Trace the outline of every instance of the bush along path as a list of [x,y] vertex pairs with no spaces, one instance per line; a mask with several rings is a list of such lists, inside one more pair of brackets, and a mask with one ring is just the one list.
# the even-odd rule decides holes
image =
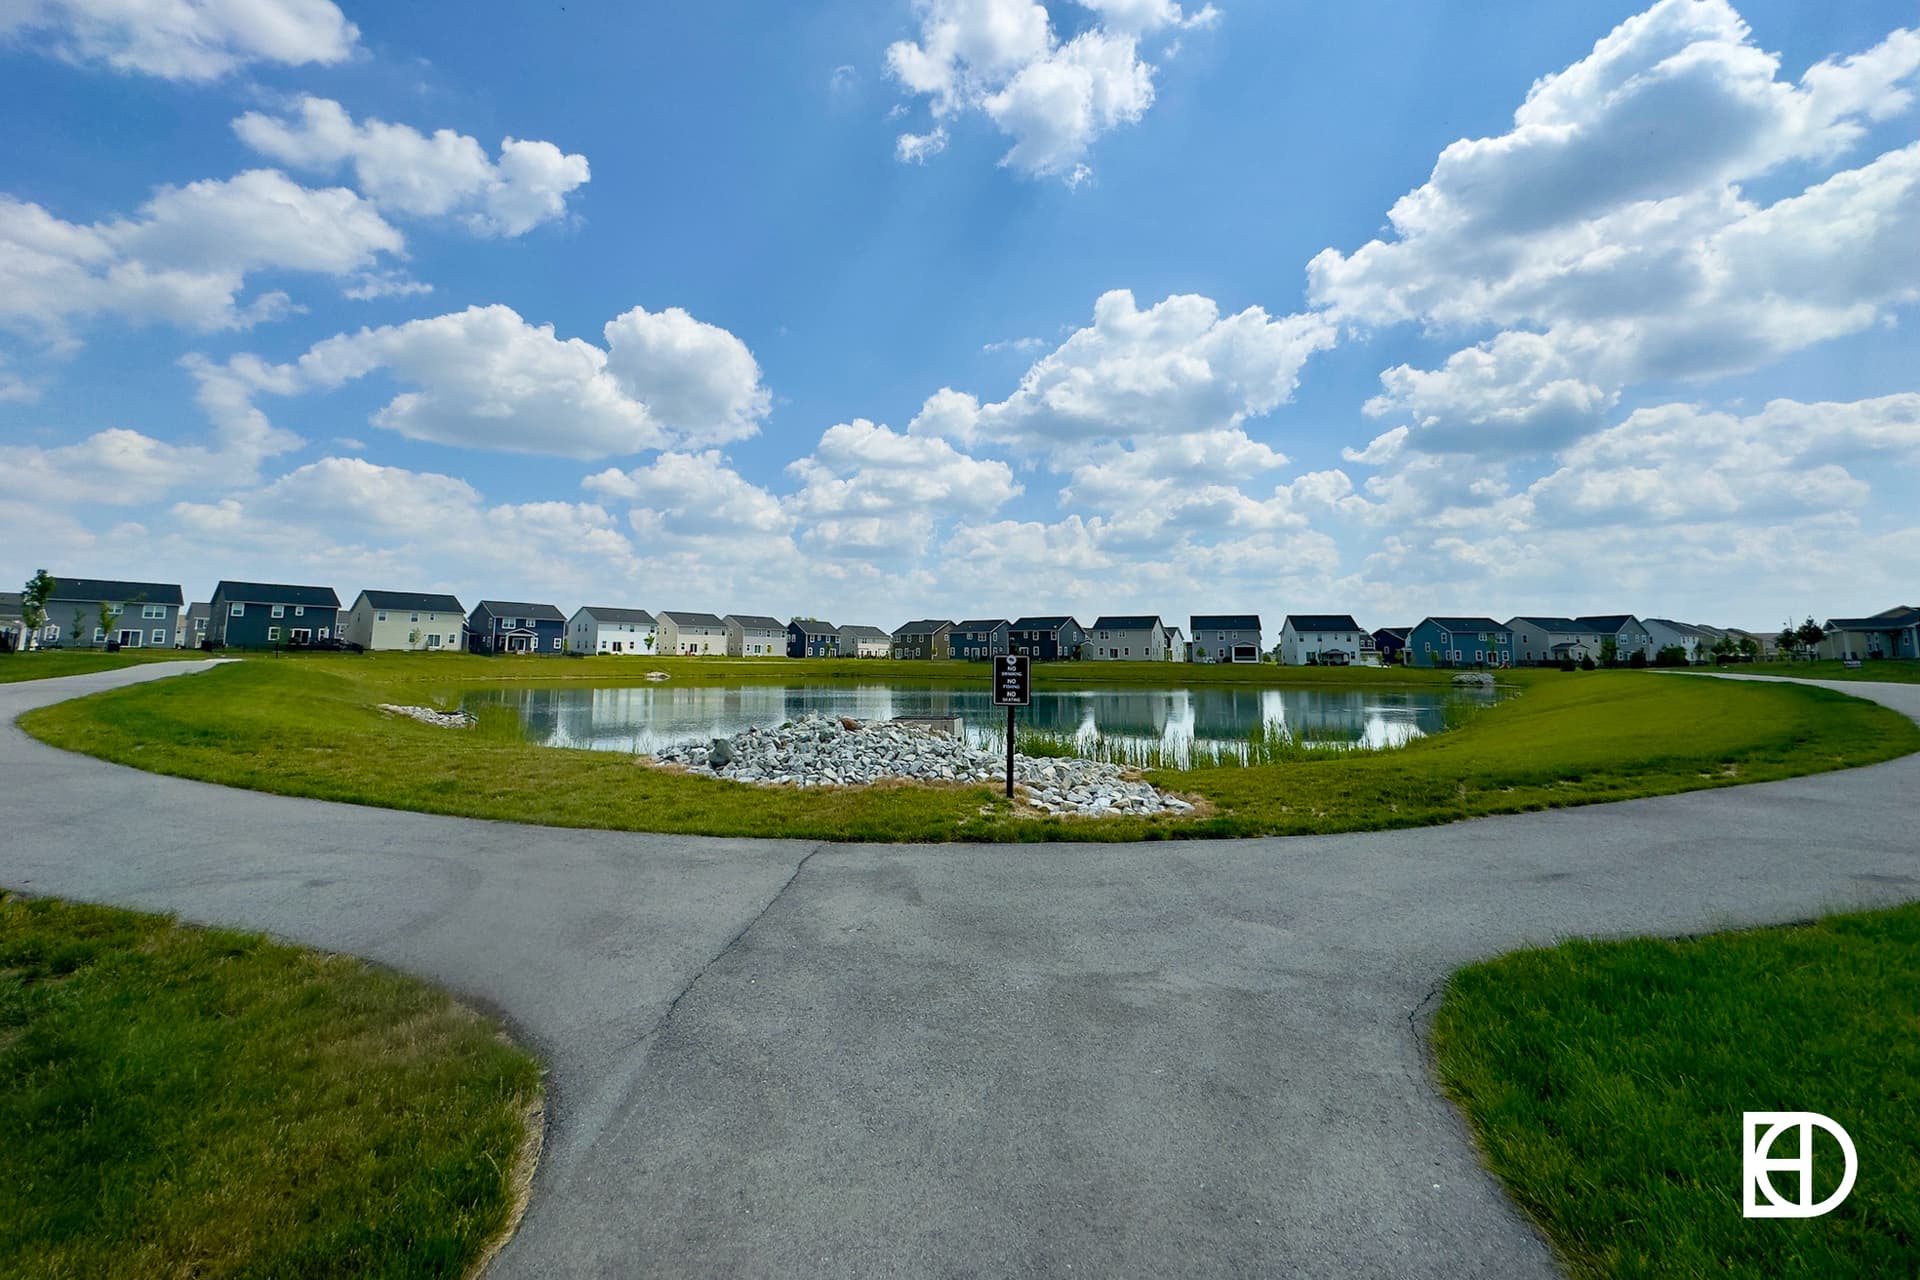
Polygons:
[[[992,782],[1005,777],[1005,754],[979,747],[959,736],[901,722],[867,722],[817,714],[771,728],[753,727],[733,737],[677,747],[643,758],[644,762],[759,786],[840,787],[895,781],[939,784]],[[1118,765],[1073,758],[1037,758],[1017,753],[1014,760],[1015,791],[1033,808],[1048,814],[1094,817],[1193,813],[1195,805],[1130,776]]]

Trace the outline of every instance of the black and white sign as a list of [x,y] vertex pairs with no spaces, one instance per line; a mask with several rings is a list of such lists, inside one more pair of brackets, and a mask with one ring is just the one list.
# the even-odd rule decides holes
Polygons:
[[1030,705],[1029,656],[1018,654],[1008,654],[994,657],[994,706],[1025,706]]

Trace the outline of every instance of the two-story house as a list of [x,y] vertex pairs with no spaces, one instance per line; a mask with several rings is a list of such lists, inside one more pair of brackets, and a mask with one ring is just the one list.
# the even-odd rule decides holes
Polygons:
[[217,585],[209,603],[208,641],[214,649],[297,647],[338,639],[340,604],[332,587],[289,584],[254,583],[223,580]]
[[892,638],[889,633],[877,627],[864,624],[845,624],[838,629],[838,652],[840,656],[862,658],[885,658],[891,655],[892,647]]
[[474,653],[491,655],[518,654],[558,655],[565,651],[566,617],[553,604],[483,600],[473,610],[467,621],[468,648]]
[[1378,660],[1383,664],[1388,665],[1398,664],[1403,661],[1407,640],[1412,627],[1382,627],[1371,632]]
[[1168,655],[1169,639],[1165,626],[1157,615],[1103,615],[1095,620],[1087,630],[1084,653],[1088,659],[1102,661],[1165,661]]
[[943,660],[951,657],[951,634],[955,626],[950,620],[923,619],[904,623],[892,633],[891,657],[901,660]]
[[1292,665],[1338,665],[1371,664],[1376,661],[1377,653],[1372,634],[1360,626],[1351,615],[1289,615],[1284,619],[1279,642],[1281,663]]
[[949,645],[953,658],[972,661],[984,660],[1008,653],[1010,623],[1004,619],[968,619],[957,622],[949,635]]
[[1670,619],[1649,618],[1642,621],[1649,636],[1650,657],[1657,658],[1661,651],[1671,648],[1681,649],[1688,664],[1711,661],[1711,649],[1717,637],[1702,628]]
[[199,650],[206,639],[210,616],[210,605],[206,602],[194,602],[181,612],[175,635],[176,648]]
[[467,612],[455,596],[447,594],[362,590],[341,621],[341,639],[369,650],[393,650],[461,652]]
[[727,635],[727,654],[737,657],[776,657],[785,655],[787,628],[776,619],[768,616],[729,614],[723,620]]
[[1193,658],[1197,662],[1214,662],[1257,663],[1261,660],[1263,636],[1259,615],[1195,615],[1190,618]]
[[[41,644],[57,643],[69,648],[104,646],[111,642],[123,648],[171,647],[184,599],[181,586],[173,584],[57,577],[43,608],[47,617],[38,637]],[[102,606],[113,616],[111,628],[102,625]]]
[[787,655],[792,658],[832,658],[840,655],[838,628],[825,620],[810,618],[794,618],[787,626]]
[[1414,627],[1408,636],[1408,665],[1427,667],[1462,666],[1477,667],[1503,667],[1512,665],[1512,633],[1503,625],[1487,617],[1429,617]]
[[683,611],[662,611],[657,618],[659,646],[662,653],[682,655],[725,655],[727,651],[727,628],[723,619],[711,613]]
[[579,609],[568,619],[566,637],[567,650],[571,653],[621,655],[625,656],[654,654],[658,643],[657,624],[655,616],[646,610],[614,607],[588,606]]
[[1536,666],[1571,662],[1578,663],[1590,657],[1597,661],[1600,655],[1600,632],[1575,619],[1555,616],[1516,616],[1505,623],[1512,635],[1512,657],[1516,665]]
[[1084,630],[1071,616],[1022,616],[1009,625],[1008,642],[1009,652],[1026,655],[1037,661],[1078,660],[1087,638]]
[[1636,652],[1642,654],[1649,663],[1655,655],[1650,634],[1642,623],[1633,615],[1585,615],[1574,620],[1581,625],[1589,628],[1599,636],[1602,646],[1607,636],[1613,636],[1615,644],[1615,661],[1623,665],[1629,663]]

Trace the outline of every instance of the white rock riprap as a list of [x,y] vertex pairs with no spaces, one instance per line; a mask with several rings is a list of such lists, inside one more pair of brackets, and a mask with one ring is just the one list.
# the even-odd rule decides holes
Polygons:
[[442,712],[430,707],[379,704],[378,709],[388,714],[407,717],[435,727],[450,728],[467,728],[475,723],[475,717],[464,711]]
[[[809,787],[866,785],[886,780],[950,783],[995,782],[1004,779],[1005,755],[977,747],[960,737],[895,722],[869,722],[812,714],[777,727],[754,727],[732,737],[682,745],[657,752],[648,762],[753,785]],[[1119,765],[1081,759],[1015,756],[1015,782],[1033,808],[1051,814],[1086,816],[1188,814],[1194,806],[1137,779],[1128,778]]]

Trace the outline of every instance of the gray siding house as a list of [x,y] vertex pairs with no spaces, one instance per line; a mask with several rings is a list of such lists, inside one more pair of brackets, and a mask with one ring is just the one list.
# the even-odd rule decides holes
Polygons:
[[1087,630],[1084,654],[1091,661],[1165,661],[1168,654],[1169,636],[1158,615],[1108,615],[1097,618]]
[[769,656],[785,656],[787,633],[786,626],[769,616],[729,614],[723,620],[727,636],[726,651],[728,655],[738,657]]
[[1602,641],[1611,634],[1615,639],[1617,661],[1622,664],[1630,663],[1633,653],[1642,653],[1648,662],[1655,657],[1650,634],[1634,615],[1585,615],[1574,620],[1584,627],[1589,627],[1600,636]]
[[943,660],[952,656],[950,638],[955,625],[949,620],[924,619],[906,623],[892,632],[892,658],[904,660]]
[[1515,664],[1531,666],[1556,664],[1567,661],[1578,663],[1590,657],[1597,661],[1600,654],[1600,631],[1575,619],[1553,616],[1516,616],[1507,622],[1506,627],[1512,634],[1512,659]]
[[887,632],[877,627],[863,624],[847,624],[838,629],[838,654],[843,657],[870,658],[885,658],[891,655],[893,638]]
[[1008,653],[1010,623],[1003,619],[969,619],[957,623],[949,635],[949,645],[953,657],[962,660],[985,660]]
[[725,655],[727,651],[727,626],[721,618],[709,613],[685,611],[663,611],[657,615],[658,643],[661,653],[685,655]]
[[1195,615],[1189,618],[1192,637],[1193,660],[1197,662],[1243,662],[1258,663],[1261,659],[1263,634],[1259,615]]
[[1825,624],[1826,637],[1820,646],[1821,656],[1840,659],[1920,658],[1920,606],[1898,606],[1864,618],[1830,618]]
[[8,652],[26,647],[24,630],[22,594],[17,592],[0,592],[0,652]]
[[1009,651],[1018,654],[1023,653],[1037,661],[1074,660],[1079,658],[1086,639],[1085,631],[1072,616],[1027,616],[1012,621],[1009,631]]
[[198,650],[206,639],[209,621],[209,604],[205,602],[195,602],[182,612],[176,631],[176,647]]
[[[181,586],[173,584],[58,577],[45,605],[46,620],[40,635],[40,644],[58,643],[67,648],[103,646],[111,642],[126,648],[146,647],[171,648],[184,600]],[[110,633],[100,625],[100,610],[103,603],[119,613]]]

